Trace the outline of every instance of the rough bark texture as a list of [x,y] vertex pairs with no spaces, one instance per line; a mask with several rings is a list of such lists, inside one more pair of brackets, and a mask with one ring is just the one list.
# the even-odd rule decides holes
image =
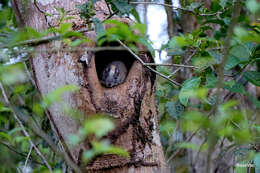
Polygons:
[[[62,95],[65,103],[82,111],[86,117],[81,117],[81,120],[93,114],[100,113],[107,113],[111,115],[116,122],[116,129],[106,136],[112,141],[112,143],[129,151],[131,157],[127,158],[123,158],[115,155],[105,155],[97,157],[88,165],[84,168],[90,172],[150,172],[167,172],[160,140],[158,129],[156,104],[154,98],[155,89],[154,84],[154,80],[155,76],[138,62],[133,59],[126,51],[116,52],[101,52],[97,53],[84,51],[71,52],[65,50],[69,48],[60,41],[53,42],[37,46],[35,56],[30,60],[38,90],[44,96],[54,89],[69,84],[75,85],[80,87],[79,93],[69,93]],[[36,29],[41,32],[51,26],[54,27],[58,26],[59,14],[55,8],[64,8],[67,13],[75,18],[68,21],[73,23],[74,30],[82,29],[87,27],[86,23],[81,19],[75,5],[84,3],[84,0],[26,0],[20,1],[12,0],[12,4],[18,21],[21,27],[28,26]],[[76,163],[80,163],[80,153],[90,147],[88,140],[76,148],[72,148],[67,138],[68,134],[76,133],[80,125],[80,121],[73,118],[71,116],[65,115],[60,104],[56,103],[49,108],[49,117],[53,124],[54,129],[58,135],[60,139],[64,141],[66,150]],[[108,59],[113,60],[113,57],[127,56],[125,63],[128,63],[128,75],[124,83],[112,88],[104,88],[99,81],[97,68],[102,65],[103,60]],[[102,21],[109,15],[107,7],[103,1],[98,1],[95,6],[96,17]],[[140,57],[146,62],[152,62],[151,57],[145,52],[140,52]],[[95,31],[85,32],[85,35],[95,41]],[[125,22],[130,24],[130,19],[121,19],[114,17]],[[82,46],[94,47],[95,43]],[[54,16],[45,16],[46,13],[52,14]],[[59,49],[59,51],[51,51],[54,49]]]

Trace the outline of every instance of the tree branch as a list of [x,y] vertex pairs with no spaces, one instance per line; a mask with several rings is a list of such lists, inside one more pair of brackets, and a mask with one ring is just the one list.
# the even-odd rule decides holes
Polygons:
[[[47,134],[46,134],[33,123],[31,122],[27,124],[32,131],[46,141],[52,150],[58,155],[63,158],[68,165],[77,173],[82,173],[82,172],[79,168],[69,157],[66,152],[61,152],[58,148],[49,138]],[[49,170],[52,173],[52,170],[50,166],[47,161],[36,146],[32,141],[29,134],[26,130],[25,127],[19,117],[20,115],[17,114],[14,108],[9,101],[3,86],[1,82],[0,83],[0,88],[2,92],[2,94],[6,103],[12,112],[15,119],[18,123],[19,125],[22,129],[26,137],[28,137],[30,144],[34,148],[37,153],[42,159]]]
[[0,88],[2,92],[2,94],[6,103],[9,107],[12,112],[15,119],[18,123],[20,127],[21,127],[24,134],[28,139],[30,144],[35,150],[36,152],[41,158],[51,173],[52,173],[52,169],[43,155],[33,142],[30,137],[29,133],[26,130],[22,122],[18,117],[14,110],[13,106],[10,103],[3,86],[1,82],[0,83]]
[[[212,107],[213,113],[214,114],[216,114],[217,109],[220,102],[221,94],[221,88],[223,87],[224,75],[224,68],[228,59],[229,55],[229,51],[230,45],[231,42],[234,29],[237,23],[237,20],[240,14],[240,1],[238,0],[234,0],[234,3],[232,9],[232,15],[230,24],[227,31],[227,35],[225,41],[224,39],[223,52],[223,58],[221,63],[218,69],[218,78],[217,87],[216,98],[216,102],[213,108]],[[212,139],[209,142],[209,146],[207,156],[207,163],[205,168],[205,172],[210,172],[211,168],[211,156],[216,144],[216,138],[212,136],[210,136],[208,137]]]
[[174,81],[168,77],[161,73],[155,70],[149,66],[147,65],[146,64],[141,58],[137,55],[126,45],[121,41],[119,40],[117,40],[120,44],[134,56],[143,66],[147,67],[147,68],[155,73],[160,76],[164,78],[169,81],[176,86],[179,87],[181,86],[181,84],[175,81]]
[[30,149],[28,155],[27,155],[25,163],[23,169],[23,171],[24,173],[27,166],[28,161],[30,157],[31,153],[33,149],[33,147],[34,146],[30,145]]
[[[194,50],[190,56],[186,59],[184,63],[185,63],[185,64],[189,62],[192,57],[197,53],[197,50],[198,49]],[[185,67],[183,66],[181,66],[178,68],[169,75],[168,77],[170,77],[177,73],[181,68],[181,67]],[[196,66],[196,68],[197,68],[197,67]]]
[[136,4],[134,5],[143,4],[154,5],[158,5],[168,7],[174,8],[172,9],[176,10],[180,10],[191,13],[195,15],[204,16],[213,16],[218,15],[223,13],[224,11],[213,13],[208,13],[210,14],[204,13],[206,14],[197,13],[191,10],[187,10],[189,9],[179,7],[172,5],[164,3],[154,2],[130,2],[130,4]]

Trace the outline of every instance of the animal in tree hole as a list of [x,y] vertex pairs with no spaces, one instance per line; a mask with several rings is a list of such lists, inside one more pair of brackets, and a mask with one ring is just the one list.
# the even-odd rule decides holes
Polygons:
[[104,68],[104,69],[101,75],[101,83],[106,87],[113,87],[118,85],[124,82],[125,79],[127,75],[127,69],[124,63],[120,61],[114,61],[110,63]]

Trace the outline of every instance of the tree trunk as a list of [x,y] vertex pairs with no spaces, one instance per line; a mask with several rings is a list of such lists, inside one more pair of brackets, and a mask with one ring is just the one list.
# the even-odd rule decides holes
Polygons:
[[[116,128],[107,135],[112,143],[123,148],[129,152],[130,158],[125,158],[115,155],[104,155],[96,157],[90,164],[84,166],[84,172],[138,172],[142,173],[161,172],[167,172],[167,167],[164,158],[158,130],[157,113],[156,103],[154,99],[155,91],[154,83],[155,77],[151,72],[137,61],[126,51],[106,51],[94,53],[95,52],[86,51],[85,47],[96,47],[94,43],[80,46],[77,52],[67,51],[68,47],[60,41],[53,41],[53,42],[40,45],[36,47],[34,56],[31,60],[31,64],[37,88],[43,97],[54,89],[69,84],[78,86],[81,90],[77,93],[67,93],[63,95],[64,102],[69,105],[82,111],[85,115],[84,119],[88,116],[99,113],[109,113],[116,122]],[[59,14],[56,8],[64,8],[68,15],[74,17],[69,22],[73,23],[73,29],[76,30],[87,28],[86,22],[80,19],[79,13],[75,6],[84,3],[86,0],[38,0],[32,1],[28,0],[20,1],[12,0],[12,4],[18,22],[21,27],[28,26],[34,28],[40,32],[50,27],[57,27],[59,24]],[[72,133],[77,133],[80,126],[80,121],[70,116],[64,114],[61,104],[55,103],[48,110],[48,115],[55,131],[59,137],[64,143],[64,147],[75,163],[80,164],[81,153],[90,147],[89,141],[86,141],[77,148],[73,148],[69,142],[67,136]],[[110,88],[106,88],[101,85],[99,81],[99,77],[100,69],[114,60],[120,60],[127,65],[128,74],[125,82],[115,87]],[[95,5],[96,18],[102,21],[110,14],[104,1],[98,1]],[[152,62],[151,58],[147,52],[140,52],[139,55],[145,62]],[[95,31],[84,32],[85,36],[95,41]],[[115,18],[129,24],[129,19]]]
[[[166,6],[164,7],[166,12],[167,18],[167,29],[169,38],[173,37],[174,35],[175,33],[175,36],[177,32],[177,28],[173,18],[174,17],[173,8],[171,7]],[[172,0],[164,0],[165,5],[166,4],[173,5],[172,2]]]

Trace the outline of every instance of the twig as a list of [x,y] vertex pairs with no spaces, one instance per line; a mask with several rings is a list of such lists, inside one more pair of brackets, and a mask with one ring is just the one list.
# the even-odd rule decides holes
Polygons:
[[106,5],[109,11],[109,14],[112,15],[111,9],[110,9],[109,5],[106,0],[105,1]]
[[198,67],[194,66],[179,64],[173,64],[169,63],[165,64],[155,63],[144,63],[145,66],[173,66],[177,67],[192,68],[197,68],[198,70]]
[[213,16],[218,15],[223,13],[224,11],[214,13],[204,14],[197,13],[191,10],[187,10],[189,9],[179,7],[172,5],[164,3],[154,2],[130,2],[130,4],[138,4],[136,5],[141,4],[154,5],[158,5],[168,7],[174,8],[172,9],[176,10],[180,10],[185,11],[191,13],[195,15],[204,16]]
[[[243,75],[248,69],[249,68],[250,68],[249,64],[251,63],[248,63],[242,71],[238,78],[234,81],[238,82],[239,82],[239,81],[243,76]],[[232,92],[229,92],[226,96],[225,94],[224,101],[225,102],[231,98],[236,94]]]
[[0,83],[0,88],[2,92],[2,94],[6,103],[9,107],[12,112],[15,119],[18,123],[20,127],[21,127],[24,134],[28,139],[28,140],[30,144],[35,150],[36,152],[41,158],[50,172],[52,173],[52,169],[45,158],[40,151],[36,146],[31,139],[29,134],[26,130],[22,122],[18,117],[15,112],[13,107],[10,103],[3,86],[1,82]]
[[26,159],[24,166],[23,171],[24,173],[27,166],[28,161],[30,157],[33,147],[34,146],[30,145],[30,149],[28,154],[26,158]]
[[202,148],[202,146],[206,143],[207,139],[206,137],[201,144],[197,153],[196,154],[194,162],[193,166],[194,165],[196,165],[199,160],[199,156],[201,152]]
[[33,85],[34,86],[35,86],[35,82],[31,75],[31,74],[26,64],[26,62],[23,62],[26,74],[29,79]]
[[[31,45],[38,45],[44,43],[46,43],[57,40],[61,40],[66,35],[60,34],[62,35],[48,36],[42,38],[27,40],[16,43],[12,45],[12,47],[18,46]],[[82,33],[84,32],[91,31],[91,29],[84,28],[75,32],[79,32]],[[4,46],[0,46],[1,50],[3,48],[7,48],[10,47],[10,46],[2,45]]]
[[150,70],[157,74],[158,75],[164,78],[169,81],[176,86],[180,87],[182,85],[178,83],[179,82],[174,81],[168,77],[161,73],[155,70],[149,66],[145,65],[146,63],[137,55],[126,45],[121,41],[119,40],[117,40],[120,44],[134,56],[139,62]]
[[[68,165],[69,166],[77,173],[82,173],[82,172],[76,164],[71,160],[66,152],[61,152],[58,148],[49,138],[47,134],[46,134],[40,129],[32,122],[28,123],[29,128],[37,135],[39,136],[46,141],[52,150],[58,155],[63,158]],[[28,138],[30,143],[34,148],[38,155],[39,155],[44,158],[43,160],[45,164],[47,164],[48,164],[48,166],[46,165],[49,168],[49,165],[45,159],[40,152],[36,146],[32,141],[22,122],[18,117],[18,114],[16,114],[14,107],[11,105],[3,87],[2,83],[0,81],[0,88],[2,92],[2,94],[6,103],[9,107],[18,123],[22,129],[24,133]],[[50,168],[49,171],[52,172],[52,171]]]
[[[185,64],[189,62],[192,57],[197,53],[197,49],[195,50],[194,50],[190,56],[186,59],[184,63],[185,63]],[[179,68],[178,68],[171,73],[168,77],[171,77],[178,72],[181,68],[180,66]]]
[[[27,157],[27,155],[21,152],[17,151],[16,150],[14,147],[12,147],[5,143],[0,141],[0,145],[4,145],[3,146],[8,148],[9,150],[14,152],[15,153],[20,155],[25,158]],[[32,159],[32,162],[36,164],[43,165],[45,164],[42,163]]]
[[[189,138],[184,141],[186,142],[190,142],[195,135],[200,131],[201,127],[198,127],[189,137]],[[181,148],[179,149],[168,158],[167,163],[171,162],[169,161],[171,160],[176,156],[183,150]],[[208,111],[206,118],[207,116],[207,118],[211,116],[213,112],[213,108],[209,113]]]
[[[168,158],[167,163],[168,163],[182,151],[182,149],[180,148],[175,152]],[[200,129],[200,126],[195,132],[194,131],[186,141],[185,139],[185,142],[189,142],[197,133]]]

